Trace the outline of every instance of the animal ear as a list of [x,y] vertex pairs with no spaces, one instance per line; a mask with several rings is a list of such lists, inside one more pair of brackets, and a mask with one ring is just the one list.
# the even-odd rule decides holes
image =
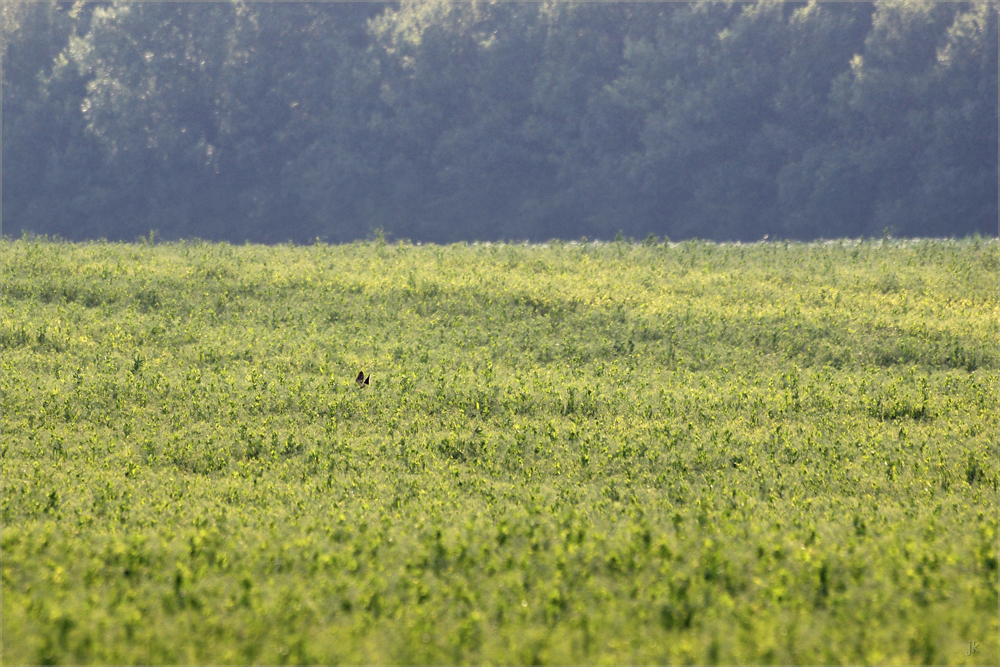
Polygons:
[[356,376],[356,381],[359,386],[363,385],[365,381],[365,376],[363,371],[359,371],[359,373],[357,377]]
[[370,373],[364,380],[364,385],[369,385],[370,383]]

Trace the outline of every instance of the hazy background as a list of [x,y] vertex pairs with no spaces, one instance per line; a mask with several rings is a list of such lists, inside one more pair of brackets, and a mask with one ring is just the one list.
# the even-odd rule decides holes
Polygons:
[[30,3],[5,0],[2,6],[2,233],[133,240],[155,229],[157,237],[267,242],[350,241],[383,229],[387,237],[427,241],[530,239],[663,235],[728,240],[878,236],[954,236],[997,233],[997,0],[957,3],[898,1],[867,3],[506,3],[427,1],[384,3]]

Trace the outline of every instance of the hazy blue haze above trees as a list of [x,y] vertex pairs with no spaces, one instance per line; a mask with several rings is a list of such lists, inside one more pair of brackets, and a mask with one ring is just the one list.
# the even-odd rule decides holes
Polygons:
[[349,241],[383,229],[387,235],[426,241],[530,239],[663,235],[723,240],[806,239],[864,235],[945,236],[997,233],[997,0],[951,3],[894,0],[874,3],[496,3],[427,0],[390,3],[3,3],[3,233],[55,234],[68,239],[135,239],[155,230],[158,237],[270,242]]

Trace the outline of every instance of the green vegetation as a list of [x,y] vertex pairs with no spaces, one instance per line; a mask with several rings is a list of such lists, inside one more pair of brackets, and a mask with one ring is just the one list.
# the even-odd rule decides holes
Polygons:
[[136,240],[152,229],[164,240],[198,238],[234,242],[350,242],[383,228],[388,236],[426,242],[528,239],[664,235],[722,241],[880,236],[937,237],[997,234],[998,128],[998,0],[939,1],[915,0],[660,2],[397,0],[390,2],[67,2],[63,0],[5,0],[0,6],[0,71],[5,169],[2,174],[3,223],[8,233],[48,234],[71,240]]
[[[73,244],[24,239],[2,241],[2,656],[4,663],[397,663],[997,663],[998,244],[995,240],[729,245],[687,243],[417,246],[376,242],[343,246],[236,246],[199,243]],[[363,391],[353,381],[360,368],[372,374]]]

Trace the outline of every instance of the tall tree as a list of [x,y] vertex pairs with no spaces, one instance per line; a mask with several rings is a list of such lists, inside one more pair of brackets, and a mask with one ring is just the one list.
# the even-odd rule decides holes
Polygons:
[[14,1],[2,3],[2,45],[3,153],[6,168],[2,172],[3,207],[5,231],[35,230],[71,238],[85,238],[89,235],[100,236],[100,230],[80,221],[86,218],[88,198],[101,185],[95,176],[102,162],[100,148],[87,133],[79,109],[86,81],[68,62],[64,53],[71,36],[87,30],[91,7],[85,3],[29,2]]
[[224,82],[226,71],[238,66],[239,53],[234,47],[234,36],[245,17],[239,4],[225,3],[117,3],[96,9],[87,36],[72,39],[70,53],[80,70],[90,77],[82,109],[90,131],[107,151],[119,187],[133,196],[128,211],[169,236],[196,236],[224,239],[234,223],[234,192],[227,186],[228,164],[234,144],[233,99]]
[[529,231],[520,224],[519,206],[531,194],[543,168],[523,140],[522,128],[530,112],[530,94],[543,38],[537,27],[538,6],[533,4],[470,2],[435,0],[428,2],[405,1],[398,10],[385,13],[373,23],[373,34],[383,68],[383,99],[388,106],[380,120],[394,151],[382,162],[387,176],[399,184],[389,196],[397,202],[393,210],[407,215],[394,226],[406,234],[438,240],[478,237],[528,236]]
[[674,4],[659,4],[550,2],[543,5],[541,20],[546,35],[540,63],[531,92],[531,112],[522,134],[549,168],[549,178],[538,182],[544,189],[534,194],[530,202],[534,220],[546,228],[538,236],[578,237],[582,235],[609,238],[621,230],[633,232],[647,212],[628,177],[631,154],[639,148],[642,123],[648,109],[627,106],[610,87],[625,66],[626,46],[632,41],[651,36],[657,23],[676,8]]
[[978,0],[956,15],[937,49],[936,57],[927,74],[927,96],[929,101],[921,142],[923,146],[918,163],[919,175],[914,195],[907,200],[906,218],[894,225],[904,234],[914,236],[932,236],[946,229],[949,236],[973,233],[996,234],[998,214],[996,190],[998,180],[998,111],[997,102],[998,0]]
[[755,4],[709,3],[682,5],[659,20],[653,37],[630,41],[625,54],[626,66],[611,88],[619,105],[643,112],[641,147],[630,156],[629,182],[647,206],[639,219],[658,222],[673,237],[699,236],[751,240],[780,230],[779,175],[785,165],[800,159],[810,145],[828,133],[830,124],[824,118],[825,98],[833,75],[846,68],[853,48],[860,45],[866,24],[865,5],[850,6],[761,2]]
[[766,234],[800,238],[881,233],[885,227],[905,236],[995,232],[997,163],[997,0],[942,4],[923,0],[882,0],[876,3],[777,2],[607,3],[549,0],[536,4],[429,0],[382,3],[268,3],[230,0],[217,3],[3,3],[3,224],[75,238],[134,238],[156,228],[162,236],[267,241],[353,240],[380,228],[393,235],[433,241],[485,238],[611,237],[616,233],[754,240]]
[[825,210],[843,211],[846,224],[832,227],[840,233],[878,235],[885,230],[904,235],[952,235],[980,231],[988,233],[996,231],[997,108],[996,104],[997,0],[983,0],[967,4],[891,0],[877,3],[872,27],[860,52],[851,60],[851,68],[836,80],[831,97],[831,112],[840,126],[834,141],[820,142],[810,153],[815,185],[808,187],[801,214],[789,216],[789,222],[809,221],[799,227],[807,238],[821,233]]

